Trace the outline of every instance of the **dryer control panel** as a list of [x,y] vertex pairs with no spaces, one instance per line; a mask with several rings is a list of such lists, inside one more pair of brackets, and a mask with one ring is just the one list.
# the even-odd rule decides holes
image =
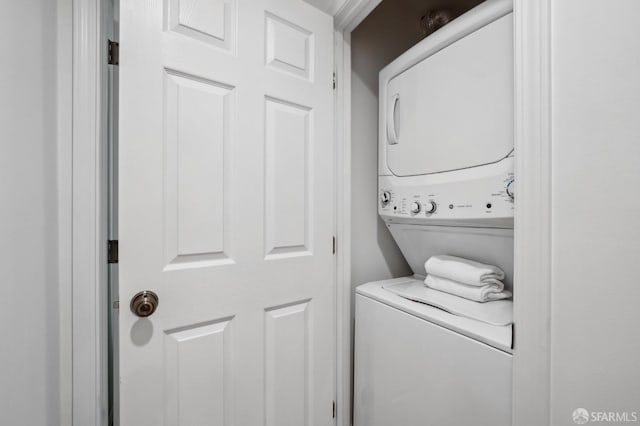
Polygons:
[[448,180],[438,183],[421,184],[417,178],[404,178],[392,176],[379,176],[379,214],[386,222],[398,222],[422,224],[456,223],[462,226],[475,226],[480,225],[513,227],[515,188],[513,172],[506,172],[475,179],[454,181]]

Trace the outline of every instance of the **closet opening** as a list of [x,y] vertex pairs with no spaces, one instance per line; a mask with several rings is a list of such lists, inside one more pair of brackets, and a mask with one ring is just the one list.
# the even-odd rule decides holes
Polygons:
[[[411,424],[441,412],[456,412],[462,425],[473,417],[488,419],[495,425],[509,424],[511,417],[514,232],[513,14],[511,1],[474,1],[384,0],[346,36],[350,45],[349,127],[350,149],[350,243],[349,270],[351,327],[353,421],[355,426],[399,423]],[[482,392],[466,395],[467,410],[460,409],[447,393],[448,385],[461,388],[486,387]],[[389,403],[402,397],[398,392],[430,403],[405,402],[402,407]],[[480,400],[487,391],[500,396],[500,404],[485,404]],[[465,281],[461,271],[472,271],[478,282]],[[409,367],[416,364],[424,367],[418,372]]]

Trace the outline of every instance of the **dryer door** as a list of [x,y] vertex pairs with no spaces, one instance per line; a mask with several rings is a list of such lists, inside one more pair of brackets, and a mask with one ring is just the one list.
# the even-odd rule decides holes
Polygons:
[[386,123],[387,160],[389,169],[397,176],[421,175],[467,168],[497,162],[509,154],[513,147],[513,106],[514,102],[513,75],[513,17],[511,13],[459,40],[391,79],[387,87],[387,111],[382,112],[381,120]]

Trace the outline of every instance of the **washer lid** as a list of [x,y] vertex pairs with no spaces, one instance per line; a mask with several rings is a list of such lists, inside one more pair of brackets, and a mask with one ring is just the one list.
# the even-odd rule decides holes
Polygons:
[[401,176],[429,174],[461,169],[497,162],[509,155],[513,148],[514,121],[513,56],[513,14],[509,13],[435,53],[390,80],[387,86],[387,111],[381,111],[381,119],[386,125],[386,133],[381,140],[386,142],[388,167],[394,175]]
[[383,285],[383,288],[404,298],[439,308],[454,315],[471,319],[495,326],[508,326],[513,324],[513,302],[510,300],[498,300],[489,302],[481,303],[429,288],[421,282],[412,281],[406,282],[387,284]]
[[369,298],[448,329],[508,353],[512,353],[512,325],[500,326],[492,325],[475,320],[452,314],[436,307],[406,299],[383,288],[382,286],[404,284],[404,287],[417,287],[424,286],[422,280],[411,277],[393,279],[373,282],[362,285],[356,288],[357,295]]

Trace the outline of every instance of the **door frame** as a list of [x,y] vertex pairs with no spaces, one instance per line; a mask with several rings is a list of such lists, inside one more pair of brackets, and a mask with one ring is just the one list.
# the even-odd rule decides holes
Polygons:
[[336,185],[336,236],[337,240],[336,261],[336,324],[337,328],[336,357],[337,408],[336,419],[337,426],[348,426],[352,424],[353,378],[353,344],[354,324],[352,320],[351,300],[354,296],[351,289],[351,138],[351,92],[351,33],[383,0],[347,0],[334,16],[334,58],[336,79],[335,102],[335,121]]
[[58,139],[59,189],[60,282],[61,336],[63,347],[62,362],[69,358],[68,366],[61,368],[65,376],[61,393],[61,424],[106,426],[108,422],[107,337],[108,281],[106,257],[107,227],[107,74],[107,44],[109,9],[109,0],[58,0],[59,21],[59,34],[70,33],[58,41],[58,47],[66,63],[58,65],[59,79],[58,87],[61,129],[67,129],[67,134],[60,130]]
[[[551,0],[514,0],[515,98],[515,125],[514,146],[516,154],[516,218],[514,227],[515,243],[515,289],[518,295],[514,302],[515,343],[513,377],[513,425],[532,426],[550,423],[551,277],[551,83]],[[338,426],[349,426],[352,422],[353,356],[352,352],[353,332],[351,305],[352,294],[350,273],[351,255],[350,227],[351,223],[350,197],[351,131],[349,118],[351,106],[351,59],[350,34],[382,0],[347,0],[335,15],[336,112],[335,129],[336,137],[337,195],[337,236],[338,240],[337,263],[337,341]]]

